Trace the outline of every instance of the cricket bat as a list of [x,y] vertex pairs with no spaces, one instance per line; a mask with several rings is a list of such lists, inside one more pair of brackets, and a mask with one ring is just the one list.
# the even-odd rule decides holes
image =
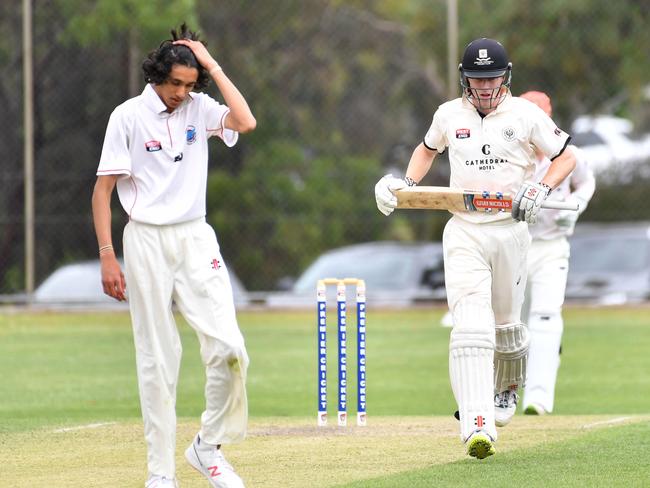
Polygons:
[[[453,211],[512,211],[512,195],[508,193],[460,189],[432,186],[414,186],[395,191],[398,201],[397,208],[408,209],[441,209]],[[542,203],[541,208],[577,211],[579,207],[574,203],[559,201],[547,200]]]

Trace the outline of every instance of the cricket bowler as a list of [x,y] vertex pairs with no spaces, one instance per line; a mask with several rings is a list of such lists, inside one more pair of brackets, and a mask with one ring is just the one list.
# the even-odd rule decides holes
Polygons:
[[[243,338],[237,323],[229,275],[214,231],[206,221],[206,193],[209,137],[216,136],[229,148],[237,142],[238,134],[252,131],[257,124],[245,99],[198,37],[184,24],[144,60],[142,67],[146,84],[142,93],[118,106],[109,117],[92,199],[93,218],[99,247],[103,289],[106,294],[121,301],[128,297],[133,328],[139,390],[147,451],[148,476],[145,488],[177,488],[175,460],[176,442],[176,392],[182,348],[172,309],[174,303],[198,336],[201,358],[206,371],[205,406],[199,431],[185,453],[188,462],[206,478],[212,487],[244,487],[243,482],[223,456],[220,446],[242,440],[245,436],[248,413],[245,381],[249,361]],[[115,186],[122,206],[129,218],[123,234],[124,275],[120,268],[112,245],[110,201]],[[194,92],[206,87],[213,80],[226,104],[221,104],[207,94]]]

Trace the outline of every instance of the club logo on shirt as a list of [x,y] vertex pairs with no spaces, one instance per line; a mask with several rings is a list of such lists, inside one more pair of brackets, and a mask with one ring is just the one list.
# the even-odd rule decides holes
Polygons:
[[211,263],[212,265],[212,269],[217,270],[221,268],[221,264],[219,260],[215,258],[214,258]]
[[456,139],[466,139],[470,137],[470,129],[462,128],[460,129],[456,129]]
[[191,144],[195,142],[196,140],[197,134],[195,126],[191,125],[188,125],[186,129],[186,140],[187,144]]
[[562,132],[559,128],[555,128],[554,133],[556,134],[554,135],[560,136]]
[[516,132],[514,128],[510,126],[506,126],[508,127],[503,128],[502,133],[503,138],[507,141],[510,142],[516,139]]
[[145,147],[147,152],[153,152],[160,151],[162,148],[161,141],[152,140],[151,141],[145,142]]

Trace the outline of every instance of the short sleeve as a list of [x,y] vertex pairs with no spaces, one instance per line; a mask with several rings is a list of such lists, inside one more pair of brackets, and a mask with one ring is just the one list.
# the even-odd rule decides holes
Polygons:
[[567,133],[560,129],[546,113],[538,107],[531,103],[530,109],[531,117],[531,142],[545,154],[548,158],[552,160],[561,154],[568,144],[571,138]]
[[219,103],[211,97],[205,94],[201,97],[203,106],[206,128],[209,137],[216,136],[222,139],[226,146],[231,147],[235,145],[238,139],[238,132],[224,127],[225,119],[230,110],[227,106]]
[[442,115],[440,109],[434,113],[431,125],[424,137],[424,145],[431,150],[435,150],[439,153],[443,153],[449,144],[447,138]]
[[100,176],[103,175],[122,174],[131,175],[132,163],[129,148],[129,140],[127,126],[125,119],[121,111],[116,109],[110,116],[106,131],[99,164],[96,175]]

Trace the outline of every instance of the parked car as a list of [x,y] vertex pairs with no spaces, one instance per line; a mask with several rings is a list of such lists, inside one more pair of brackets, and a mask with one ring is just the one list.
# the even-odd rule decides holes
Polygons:
[[646,301],[650,299],[650,221],[637,223],[578,224],[574,235],[570,238],[571,250],[566,296],[568,300],[585,300],[601,304],[622,304]]
[[[125,305],[104,294],[101,283],[101,267],[98,259],[64,265],[53,272],[34,292],[33,302],[37,304],[70,306],[75,305],[102,305],[120,307]],[[236,306],[248,305],[247,292],[239,279],[229,269],[233,293]],[[124,269],[123,261],[119,259],[120,266]]]
[[[389,242],[373,242],[347,246],[328,251],[316,259],[296,280],[290,291],[268,294],[267,305],[273,307],[303,307],[316,306],[316,287],[318,279],[331,278],[354,278],[363,279],[366,283],[367,303],[391,306],[405,306],[416,303],[441,300],[445,300],[443,258],[441,243],[426,243],[422,242],[408,243],[387,241]],[[334,297],[335,287],[331,287],[327,298]]]
[[650,174],[650,134],[638,137],[634,136],[634,130],[632,122],[624,118],[602,115],[596,116],[580,116],[573,122],[571,131],[572,139],[571,143],[580,148],[590,163],[592,168],[597,175],[613,181],[629,181],[640,171],[646,171]]

